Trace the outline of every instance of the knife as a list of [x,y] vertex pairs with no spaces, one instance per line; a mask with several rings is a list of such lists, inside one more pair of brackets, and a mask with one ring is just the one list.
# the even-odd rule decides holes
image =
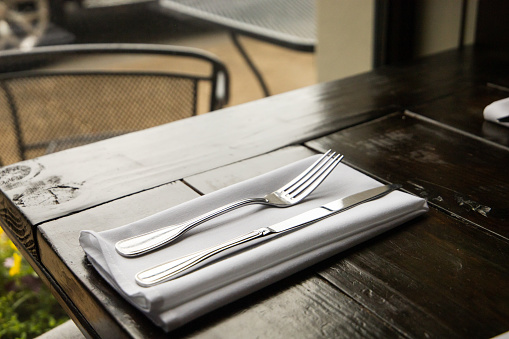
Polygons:
[[142,271],[136,274],[135,278],[138,285],[145,287],[149,287],[184,275],[190,268],[219,253],[233,247],[270,234],[281,234],[313,223],[335,214],[337,214],[366,202],[380,198],[401,187],[401,185],[392,184],[371,189],[337,200],[331,202],[270,226],[257,229],[219,245],[205,249],[153,267]]

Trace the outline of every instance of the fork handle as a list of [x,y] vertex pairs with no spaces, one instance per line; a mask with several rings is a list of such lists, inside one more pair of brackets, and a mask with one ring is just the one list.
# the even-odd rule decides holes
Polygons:
[[133,257],[147,253],[175,240],[191,229],[207,221],[236,209],[245,206],[255,204],[267,204],[266,198],[251,198],[236,201],[225,205],[192,219],[179,224],[167,226],[153,231],[118,241],[115,246],[117,252],[124,257]]
[[274,232],[269,228],[263,228],[257,229],[219,245],[208,248],[179,258],[153,267],[140,272],[136,274],[135,279],[138,284],[143,287],[148,287],[176,278],[186,273],[187,270],[213,256],[228,249]]

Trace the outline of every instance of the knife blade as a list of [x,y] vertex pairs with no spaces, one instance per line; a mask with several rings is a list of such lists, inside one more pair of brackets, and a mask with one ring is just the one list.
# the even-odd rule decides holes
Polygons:
[[148,287],[177,278],[187,273],[189,269],[209,258],[232,247],[272,234],[285,233],[311,224],[347,210],[364,203],[380,198],[401,187],[400,185],[392,184],[371,189],[354,194],[344,198],[333,201],[270,226],[257,229],[219,245],[211,247],[153,267],[142,271],[136,274],[135,279],[138,285]]

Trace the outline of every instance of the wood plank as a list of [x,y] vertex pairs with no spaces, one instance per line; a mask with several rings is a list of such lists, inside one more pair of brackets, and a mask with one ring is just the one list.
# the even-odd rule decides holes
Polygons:
[[484,120],[483,113],[485,107],[492,102],[509,97],[509,87],[508,89],[487,84],[481,84],[465,88],[451,95],[420,105],[415,106],[412,111],[452,127],[507,147],[509,147],[509,131],[506,127]]
[[509,280],[509,243],[491,234],[479,230],[432,209],[428,215],[382,235],[326,262],[320,274],[347,294],[409,337],[466,338],[489,338],[509,330],[509,291],[506,287]]
[[3,195],[0,194],[0,220],[4,229],[9,232],[19,245],[33,258],[38,258],[37,248],[35,238],[33,233],[31,230],[32,226],[23,214],[20,215],[18,210],[13,202]]
[[[402,337],[399,333],[348,297],[323,280],[313,275],[313,267],[198,319],[172,333],[172,337],[201,337],[220,336],[226,338],[250,337],[254,336],[284,338],[299,336],[312,337],[362,338],[391,337]],[[144,316],[121,298],[95,271],[86,260],[78,242],[79,231],[84,228],[100,231],[113,228],[169,207],[178,201],[190,199],[196,195],[191,189],[179,183],[163,186],[127,197],[69,216],[45,223],[39,226],[42,259],[45,266],[51,271],[66,293],[84,314],[97,332],[103,337],[122,336],[159,338],[166,335]],[[315,153],[303,147],[292,147],[229,166],[221,171],[214,171],[212,177],[219,178],[222,184],[228,183],[224,178],[231,178],[231,184],[306,157]],[[238,171],[249,167],[250,171]],[[235,176],[228,175],[236,172]]]
[[35,259],[31,252],[26,249],[15,234],[13,234],[10,228],[3,224],[0,218],[0,226],[4,229],[5,233],[18,249],[23,257],[34,270],[43,283],[47,286],[54,297],[73,321],[84,331],[86,330],[94,336],[95,332],[90,326],[87,321],[77,309],[72,302],[62,291],[59,285],[55,281],[52,276],[41,263],[40,261]]
[[206,194],[248,179],[260,175],[313,155],[318,153],[302,146],[291,146],[257,157],[245,160],[202,173],[184,178],[185,182],[201,193]]
[[474,58],[472,68],[476,74],[473,78],[477,84],[492,84],[503,87],[509,88],[509,50],[486,50],[476,47],[474,49]]
[[509,238],[509,210],[506,203],[509,199],[509,183],[506,179],[506,172],[509,161],[509,152],[505,149],[500,148],[460,133],[455,132],[404,114],[394,114],[375,121],[335,133],[308,143],[308,146],[321,150],[332,148],[346,155],[345,162],[359,168],[382,180],[401,183],[404,189],[428,199],[430,203],[503,237]]
[[335,289],[328,282],[313,275],[312,268],[300,272],[211,313],[171,333],[172,337],[225,338],[283,338],[404,338],[404,336],[396,331],[357,303]]
[[42,263],[51,274],[61,289],[76,306],[98,334],[104,338],[122,338],[134,333],[134,337],[142,337],[144,333],[149,337],[162,336],[162,330],[155,328],[149,320],[118,295],[95,270],[85,258],[85,254],[79,244],[79,232],[84,229],[99,231],[114,228],[140,219],[199,196],[192,189],[180,182],[174,182],[102,205],[89,210],[40,225],[37,233]]

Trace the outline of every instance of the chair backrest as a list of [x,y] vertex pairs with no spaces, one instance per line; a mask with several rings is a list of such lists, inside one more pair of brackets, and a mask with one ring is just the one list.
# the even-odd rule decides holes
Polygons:
[[28,52],[10,51],[0,52],[0,159],[4,165],[126,133],[159,125],[221,108],[227,103],[229,92],[229,77],[226,67],[215,56],[200,50],[175,46],[136,44],[88,44],[45,47],[36,48]]

